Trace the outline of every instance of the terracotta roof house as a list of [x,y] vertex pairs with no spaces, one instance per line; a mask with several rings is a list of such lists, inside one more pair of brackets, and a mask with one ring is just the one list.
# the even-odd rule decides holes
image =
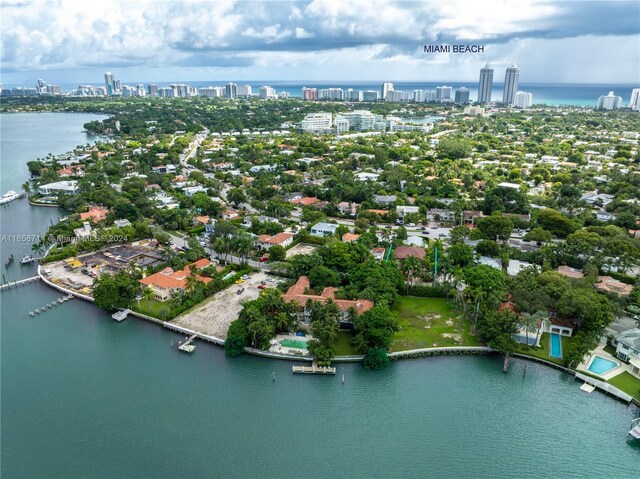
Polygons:
[[80,219],[83,221],[99,222],[104,220],[109,212],[108,209],[101,206],[91,206],[88,211],[80,214]]
[[[373,301],[367,300],[351,300],[335,299],[335,293],[338,288],[328,287],[324,288],[320,295],[310,294],[306,293],[310,286],[309,278],[305,276],[300,276],[297,282],[289,288],[287,292],[283,297],[285,301],[298,303],[301,307],[305,308],[308,300],[323,302],[330,300],[334,302],[343,314],[343,320],[348,312],[352,307],[359,315],[374,307]],[[306,316],[306,311],[302,314]]]
[[571,279],[580,279],[584,278],[584,274],[581,270],[572,268],[568,266],[563,265],[558,267],[557,270],[558,273]]
[[343,234],[342,239],[343,242],[354,242],[361,236],[358,234],[348,233],[344,233],[346,234]]
[[375,260],[379,261],[383,260],[386,252],[386,249],[381,247],[376,247],[371,250],[371,254],[372,254]]
[[264,249],[268,249],[273,246],[278,245],[285,247],[289,246],[293,242],[294,234],[292,233],[282,232],[273,236],[267,235],[262,235],[258,236],[258,246]]
[[416,257],[423,260],[426,255],[426,250],[423,248],[412,246],[398,246],[394,251],[394,255],[395,259],[400,260],[410,257]]
[[318,202],[318,199],[315,197],[301,197],[303,198],[294,199],[290,202],[293,204],[299,205],[306,206],[314,204]]
[[[166,301],[171,298],[172,294],[178,291],[185,291],[187,286],[187,279],[191,274],[191,266],[195,266],[196,272],[212,264],[208,259],[204,258],[186,266],[183,270],[174,271],[172,268],[168,267],[161,271],[143,278],[139,282],[143,285],[150,287],[154,294],[155,299],[162,301]],[[210,282],[211,278],[201,276],[195,273],[195,278],[200,282],[206,284]]]
[[194,223],[197,224],[199,223],[205,225],[209,223],[209,221],[210,217],[205,215],[203,216],[198,216],[193,219]]
[[615,293],[616,294],[623,297],[627,296],[631,293],[633,289],[633,285],[627,284],[613,278],[609,276],[599,276],[597,281],[594,287],[599,291]]

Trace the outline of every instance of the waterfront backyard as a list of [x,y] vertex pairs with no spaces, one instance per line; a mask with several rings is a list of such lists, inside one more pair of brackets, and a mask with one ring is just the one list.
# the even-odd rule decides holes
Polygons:
[[393,335],[390,347],[391,351],[397,351],[424,348],[454,346],[474,346],[481,345],[479,339],[470,332],[471,322],[454,312],[450,300],[443,298],[425,298],[404,296],[399,298],[392,311],[399,316],[400,329]]

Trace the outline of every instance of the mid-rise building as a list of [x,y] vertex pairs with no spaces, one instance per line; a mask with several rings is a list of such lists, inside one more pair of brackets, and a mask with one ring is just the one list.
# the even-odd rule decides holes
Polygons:
[[527,108],[531,106],[532,102],[532,94],[528,92],[518,91],[515,94],[514,99],[513,106],[519,108]]
[[464,108],[464,113],[465,115],[476,116],[483,116],[485,112],[484,108],[483,108],[479,106],[468,106]]
[[358,102],[363,100],[363,92],[360,90],[356,90],[349,88],[346,93],[346,99],[349,101],[356,101]]
[[469,97],[470,93],[469,89],[465,88],[466,87],[461,87],[455,91],[455,103],[460,104],[464,104],[469,102]]
[[632,91],[630,99],[629,106],[632,110],[636,111],[640,111],[640,88],[634,88]]
[[326,89],[322,89],[318,90],[318,99],[323,100],[344,100],[344,91],[340,88],[328,88]]
[[148,96],[153,97],[157,97],[158,95],[158,85],[156,84],[149,84],[147,88],[147,90]]
[[621,107],[622,101],[622,97],[614,95],[614,91],[610,91],[608,95],[603,95],[598,98],[596,105],[596,109],[611,110],[617,109]]
[[364,91],[363,96],[364,101],[368,102],[377,101],[379,100],[379,92],[374,90],[368,90]]
[[259,90],[259,97],[262,99],[269,99],[276,98],[277,96],[275,89],[270,86],[261,86]]
[[519,70],[514,62],[510,67],[506,69],[505,76],[503,96],[503,103],[508,106],[513,105],[515,94],[518,90],[519,80]]
[[452,93],[452,87],[450,86],[439,86],[437,87],[436,88],[436,100],[438,101],[447,100],[451,99]]
[[240,97],[251,97],[252,95],[252,89],[251,85],[238,85],[237,88],[237,96]]
[[388,92],[387,93],[385,99],[386,102],[399,102],[403,101],[404,97],[404,95],[402,91],[396,90],[392,90]]
[[305,118],[301,121],[300,125],[300,129],[306,132],[326,132],[331,130],[333,125],[333,118],[332,113],[319,112],[317,113],[313,113],[307,114]]
[[394,90],[394,88],[393,83],[387,82],[381,84],[381,92],[380,99],[384,101],[385,100],[387,99],[387,96],[389,92]]
[[493,77],[494,70],[491,68],[488,62],[480,71],[480,76],[479,81],[477,103],[486,103],[491,102],[492,91]]

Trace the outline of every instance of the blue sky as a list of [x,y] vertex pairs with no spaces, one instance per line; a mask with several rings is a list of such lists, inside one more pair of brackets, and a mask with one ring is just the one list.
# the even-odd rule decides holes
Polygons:
[[[501,81],[504,69],[514,61],[520,66],[522,83],[640,83],[640,1],[619,1],[445,0],[438,2],[397,2],[370,0],[268,1],[262,2],[230,1],[181,2],[177,1],[28,1],[2,0],[1,7],[1,83],[32,85],[38,77],[53,83],[102,83],[104,71],[112,71],[124,82],[147,81],[168,82],[174,80],[218,83],[229,80],[392,81],[477,81],[479,69],[488,61],[495,67],[497,81]],[[424,54],[423,44],[483,44],[486,52],[477,54]]]

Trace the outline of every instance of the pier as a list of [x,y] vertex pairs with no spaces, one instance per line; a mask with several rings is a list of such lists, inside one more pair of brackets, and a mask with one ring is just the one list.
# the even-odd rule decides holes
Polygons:
[[311,367],[307,366],[292,366],[293,373],[304,374],[312,374],[335,375],[336,371],[335,367],[322,366],[318,366],[316,361],[314,360]]
[[583,381],[587,384],[593,386],[598,389],[611,395],[627,403],[632,401],[633,397],[610,384],[585,375],[578,372],[575,373],[575,378]]
[[632,421],[631,428],[630,432],[629,430],[629,435],[636,439],[640,439],[640,418],[637,418]]
[[128,309],[124,309],[126,310],[115,312],[117,313],[112,314],[112,318],[117,321],[120,322],[127,318],[129,313],[132,311]]
[[193,334],[193,335],[189,337],[186,341],[178,346],[178,349],[181,351],[186,352],[190,354],[196,349],[195,345],[191,344],[193,340],[197,337],[197,334]]
[[27,284],[38,281],[41,278],[38,276],[34,276],[32,277],[16,281],[10,282],[0,285],[0,290],[8,289],[14,286],[21,286],[25,284]]

